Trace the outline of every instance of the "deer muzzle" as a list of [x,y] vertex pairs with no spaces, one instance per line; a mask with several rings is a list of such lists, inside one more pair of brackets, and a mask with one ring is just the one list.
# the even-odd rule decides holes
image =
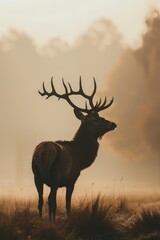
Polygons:
[[115,130],[117,126],[117,124],[113,122],[110,122],[109,126],[108,126],[110,130]]

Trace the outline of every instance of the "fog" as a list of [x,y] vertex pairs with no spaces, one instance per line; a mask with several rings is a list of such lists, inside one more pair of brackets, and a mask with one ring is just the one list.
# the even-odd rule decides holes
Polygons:
[[23,32],[19,32],[15,29],[11,29],[9,34],[0,39],[0,87],[1,121],[0,130],[1,134],[0,143],[0,152],[1,162],[0,175],[1,181],[16,184],[16,186],[22,186],[26,184],[33,183],[33,178],[31,170],[31,162],[33,150],[38,143],[45,140],[72,139],[80,123],[75,117],[73,113],[73,109],[64,102],[54,98],[46,100],[37,93],[42,87],[42,82],[45,81],[48,90],[50,87],[50,79],[53,74],[56,88],[63,93],[61,78],[63,77],[66,82],[70,82],[74,88],[78,88],[79,76],[81,75],[83,80],[83,84],[86,91],[89,91],[93,85],[93,76],[96,78],[99,89],[102,87],[106,74],[116,63],[123,49],[122,39],[115,26],[111,21],[105,19],[101,19],[91,25],[77,40],[72,46],[57,38],[53,38],[48,44],[39,49],[34,44],[33,40]]
[[10,186],[11,193],[15,187],[23,190],[34,188],[33,177],[31,170],[31,162],[33,150],[38,143],[45,140],[71,140],[77,130],[80,123],[74,116],[72,108],[63,100],[58,101],[54,97],[46,100],[37,93],[41,90],[43,81],[49,91],[51,75],[53,77],[56,88],[59,92],[63,93],[62,78],[71,83],[74,89],[78,88],[79,77],[81,74],[85,91],[90,92],[93,85],[93,75],[96,79],[98,87],[97,97],[107,95],[108,99],[112,96],[116,97],[112,106],[101,114],[119,124],[116,131],[108,134],[102,139],[98,157],[92,167],[86,170],[87,174],[83,173],[78,182],[78,189],[82,189],[87,192],[92,190],[95,185],[100,190],[106,191],[109,184],[114,192],[115,181],[120,181],[117,185],[118,191],[124,187],[124,179],[126,180],[125,185],[131,186],[152,187],[159,184],[159,158],[160,150],[159,146],[160,132],[159,128],[160,116],[159,110],[160,102],[159,90],[160,62],[160,14],[155,10],[146,19],[146,27],[138,47],[133,49],[125,46],[122,37],[113,22],[107,19],[100,19],[95,22],[71,45],[59,38],[54,38],[43,47],[37,48],[32,39],[23,32],[19,32],[15,29],[11,29],[9,34],[0,38],[0,89],[1,119],[0,157],[1,159],[0,180],[4,187]]
[[107,81],[107,88],[109,84],[109,91],[113,92],[116,97],[116,101],[114,108],[113,118],[118,122],[119,127],[115,135],[111,137],[110,147],[114,152],[116,151],[121,158],[129,160],[136,159],[141,159],[145,160],[149,159],[153,161],[153,165],[157,161],[159,161],[160,153],[159,143],[160,137],[160,130],[159,126],[160,120],[160,114],[159,110],[160,104],[160,94],[159,96],[160,83],[159,79],[160,73],[160,14],[155,10],[146,20],[146,30],[142,36],[142,42],[140,47],[134,50],[129,48],[124,51],[117,64],[110,74],[109,83]]

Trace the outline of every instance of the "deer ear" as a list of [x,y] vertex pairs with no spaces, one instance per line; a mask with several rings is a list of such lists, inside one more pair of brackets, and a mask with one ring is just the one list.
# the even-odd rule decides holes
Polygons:
[[85,115],[83,115],[83,113],[77,109],[74,109],[74,113],[76,117],[82,121],[86,120],[85,119]]

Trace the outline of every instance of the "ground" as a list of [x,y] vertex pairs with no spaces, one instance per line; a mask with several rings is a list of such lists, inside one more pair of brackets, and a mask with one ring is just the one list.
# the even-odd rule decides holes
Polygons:
[[48,217],[47,200],[45,200],[43,215],[42,219],[39,219],[36,207],[37,203],[35,199],[19,199],[3,197],[0,198],[0,240],[25,240],[29,239],[34,240],[111,240],[160,240],[160,195],[151,195],[141,195],[106,196],[98,195],[94,197],[85,197],[79,198],[73,201],[73,207],[71,216],[67,219],[63,201],[59,196],[58,201],[58,207],[57,216],[55,222],[48,221]]

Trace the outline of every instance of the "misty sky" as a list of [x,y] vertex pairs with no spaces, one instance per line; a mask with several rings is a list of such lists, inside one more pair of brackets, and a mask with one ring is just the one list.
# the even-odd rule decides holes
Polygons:
[[[77,89],[80,74],[82,76],[83,84],[86,91],[90,92],[93,85],[93,75],[96,78],[99,90],[97,97],[107,95],[108,99],[114,96],[115,101],[112,107],[101,115],[119,124],[117,130],[109,133],[101,140],[99,154],[94,164],[82,173],[77,183],[77,189],[81,189],[83,193],[95,190],[107,192],[116,190],[120,193],[128,188],[133,192],[139,189],[156,189],[160,185],[159,141],[160,133],[157,127],[160,120],[159,114],[156,110],[160,106],[158,77],[160,73],[159,47],[160,38],[159,34],[160,20],[157,13],[152,14],[152,9],[160,6],[160,1],[131,1],[121,1],[121,4],[116,1],[77,1],[57,1],[40,1],[36,0],[32,1],[5,0],[0,2],[1,21],[0,26],[0,87],[1,121],[0,130],[1,134],[0,143],[0,176],[1,186],[0,193],[25,190],[34,191],[33,178],[31,170],[31,160],[34,147],[43,140],[67,140],[72,138],[79,126],[79,120],[74,117],[73,110],[63,100],[59,101],[55,98],[46,100],[37,94],[44,80],[48,90],[50,86],[50,79],[53,74],[56,87],[58,91],[63,92],[61,78],[71,82],[73,88]],[[145,21],[148,15],[150,20],[147,25]],[[80,99],[77,104],[84,104]],[[8,187],[6,191],[4,186]]]
[[73,43],[78,37],[82,33],[96,20],[99,18],[106,17],[114,21],[120,32],[123,35],[125,43],[134,45],[139,43],[140,35],[144,30],[144,21],[146,16],[153,7],[160,7],[160,0],[142,0],[138,1],[130,0],[124,0],[120,1],[114,0],[93,0],[83,0],[79,1],[69,0],[30,0],[0,0],[0,7],[1,18],[0,29],[0,35],[2,36],[7,33],[9,28],[14,28],[20,31],[25,32],[37,42],[38,46],[47,43],[52,37],[59,37],[68,42]]

